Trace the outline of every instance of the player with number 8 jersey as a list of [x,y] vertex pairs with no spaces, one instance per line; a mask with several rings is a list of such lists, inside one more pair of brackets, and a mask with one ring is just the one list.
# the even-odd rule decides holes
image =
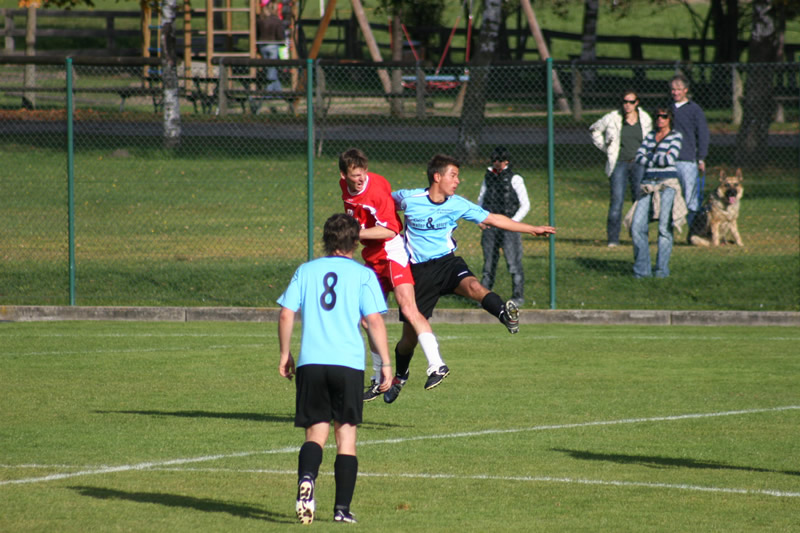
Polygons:
[[337,364],[364,371],[364,345],[359,330],[360,318],[376,312],[385,313],[387,309],[384,298],[373,272],[352,259],[339,256],[330,256],[316,259],[298,267],[287,289],[278,301],[279,305],[295,310],[300,309],[303,326],[298,366],[309,364]]
[[[334,428],[337,452],[334,468],[335,486],[334,521],[355,522],[350,507],[356,483],[358,464],[356,453],[357,425],[361,423],[363,410],[364,346],[360,330],[361,320],[365,322],[371,345],[376,347],[381,361],[380,392],[390,389],[392,376],[385,325],[381,316],[387,309],[383,295],[374,272],[353,260],[353,253],[358,244],[360,227],[354,217],[338,212],[327,220],[323,229],[323,241],[326,257],[315,259],[298,267],[287,288],[277,301],[281,307],[278,328],[280,358],[278,368],[281,376],[290,379],[296,377],[294,425],[305,429],[305,440],[298,453],[298,481],[296,514],[302,524],[312,524],[316,512],[315,485],[332,422]],[[299,358],[296,365],[291,352],[292,332],[298,310],[302,318],[302,333]]]

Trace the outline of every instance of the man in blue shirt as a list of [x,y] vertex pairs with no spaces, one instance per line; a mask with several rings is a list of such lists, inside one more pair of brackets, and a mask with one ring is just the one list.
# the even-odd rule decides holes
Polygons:
[[682,146],[678,160],[675,165],[681,185],[688,210],[687,223],[689,230],[688,235],[692,234],[691,228],[700,208],[700,198],[703,191],[698,191],[698,172],[704,173],[706,169],[706,164],[705,160],[708,154],[710,135],[705,115],[701,107],[696,103],[688,99],[689,81],[683,74],[678,74],[670,80],[670,91],[673,99],[672,110],[674,125],[674,129],[682,134]]
[[[323,239],[326,256],[301,265],[294,274],[288,287],[277,301],[281,307],[278,329],[280,351],[279,374],[291,380],[296,373],[296,403],[295,426],[305,428],[305,441],[300,450],[298,460],[298,488],[296,512],[302,524],[311,524],[315,511],[314,487],[332,419],[334,423],[337,454],[334,466],[336,487],[334,522],[356,522],[350,510],[359,465],[356,456],[356,429],[362,418],[365,357],[364,343],[360,331],[360,322],[363,316],[368,326],[368,334],[382,361],[381,391],[389,390],[392,376],[385,324],[381,315],[387,312],[384,296],[374,272],[352,259],[359,240],[360,225],[354,218],[343,213],[331,216],[324,225]],[[296,366],[291,351],[291,339],[295,316],[299,309],[303,325],[299,357]]]
[[[404,212],[405,240],[415,284],[415,297],[419,311],[428,319],[432,316],[434,307],[443,294],[457,294],[479,302],[485,310],[499,319],[512,334],[519,332],[518,309],[513,300],[503,301],[499,295],[482,286],[463,259],[455,255],[456,243],[452,236],[461,217],[474,223],[536,236],[554,234],[556,230],[550,226],[536,226],[514,221],[504,215],[490,212],[462,197],[455,194],[459,183],[459,161],[449,155],[437,154],[429,161],[427,170],[429,188],[397,191],[392,193],[397,208]],[[418,340],[414,330],[404,319],[402,336],[395,349],[397,370],[391,387],[384,395],[384,402],[392,403],[409,378],[409,365]]]

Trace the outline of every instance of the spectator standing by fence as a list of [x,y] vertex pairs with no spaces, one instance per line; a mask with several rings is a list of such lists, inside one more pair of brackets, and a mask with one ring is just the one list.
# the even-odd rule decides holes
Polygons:
[[688,227],[691,228],[695,218],[700,209],[700,196],[703,192],[698,190],[698,173],[705,173],[710,136],[705,115],[701,107],[696,103],[689,100],[688,95],[690,85],[687,77],[679,73],[671,79],[670,86],[673,102],[671,109],[674,121],[674,129],[682,134],[682,146],[678,160],[675,165],[688,211],[687,220]]
[[[634,276],[638,278],[655,277],[664,278],[669,276],[669,262],[673,245],[673,224],[679,229],[685,221],[686,209],[681,193],[675,164],[681,149],[682,134],[673,129],[673,118],[669,108],[656,109],[656,127],[645,138],[637,152],[636,161],[644,167],[645,171],[641,186],[642,195],[634,204],[626,217],[626,226],[631,227],[634,256]],[[652,271],[648,238],[650,219],[658,219],[658,231],[656,269]]]
[[[313,522],[316,506],[314,495],[315,484],[332,420],[334,425],[337,454],[334,466],[335,491],[334,522],[355,522],[350,506],[355,487],[358,467],[356,448],[357,425],[361,423],[363,409],[364,345],[359,326],[361,318],[366,320],[371,343],[379,350],[382,362],[382,390],[388,390],[392,376],[385,326],[381,315],[388,310],[375,273],[353,260],[353,253],[358,244],[360,227],[356,220],[347,214],[335,214],[326,221],[323,231],[323,242],[326,256],[301,265],[294,274],[288,287],[277,301],[281,307],[278,328],[280,354],[279,375],[290,379],[296,374],[296,403],[295,426],[305,428],[305,440],[298,455],[298,486],[296,513],[303,525]],[[297,367],[290,351],[293,326],[298,309],[302,316],[302,335]]]
[[641,196],[640,185],[645,168],[635,162],[636,153],[644,138],[653,129],[652,120],[648,113],[639,109],[639,100],[636,91],[628,90],[622,94],[621,109],[610,112],[594,123],[589,128],[594,145],[607,154],[606,173],[609,178],[610,198],[607,222],[607,247],[615,247],[619,245],[625,189],[625,183],[629,185],[631,192],[631,201],[634,202]]
[[[477,203],[489,212],[502,214],[517,222],[521,222],[530,209],[530,202],[523,178],[513,171],[508,150],[502,146],[497,146],[491,154],[491,165],[487,170],[479,192]],[[484,257],[484,262],[481,285],[491,290],[494,285],[497,265],[502,248],[513,286],[511,298],[518,307],[524,303],[524,274],[522,262],[523,252],[521,234],[490,226],[479,224],[482,230],[481,241]]]
[[[261,13],[257,16],[257,42],[262,58],[275,60],[279,59],[279,48],[285,44],[285,33],[282,21],[277,14],[279,7],[277,0],[267,0],[266,3],[262,3]],[[277,92],[283,90],[279,80],[277,67],[267,67],[265,70],[267,84],[266,89],[269,92]]]

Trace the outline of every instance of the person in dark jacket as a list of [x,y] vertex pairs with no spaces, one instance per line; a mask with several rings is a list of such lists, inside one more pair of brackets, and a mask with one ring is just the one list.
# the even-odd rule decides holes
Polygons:
[[674,129],[682,135],[682,147],[675,166],[677,170],[688,212],[687,219],[687,224],[690,229],[700,208],[702,191],[698,191],[698,173],[704,173],[706,169],[706,164],[705,160],[708,154],[709,140],[710,135],[705,115],[701,107],[696,103],[688,99],[689,81],[683,74],[678,74],[670,80],[670,90],[673,101],[671,110],[674,121]]
[[[504,215],[516,222],[521,222],[530,209],[530,202],[523,178],[513,171],[508,150],[502,146],[497,146],[491,156],[491,165],[487,170],[480,191],[477,203],[489,212]],[[501,248],[503,251],[512,282],[512,299],[517,306],[524,304],[524,276],[522,262],[523,252],[521,234],[480,224],[482,231],[481,241],[484,257],[484,263],[481,284],[488,289],[492,289],[495,281],[496,270]]]

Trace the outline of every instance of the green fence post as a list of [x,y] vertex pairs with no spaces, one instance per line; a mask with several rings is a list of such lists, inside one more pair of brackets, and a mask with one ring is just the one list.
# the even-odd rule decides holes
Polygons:
[[66,100],[67,110],[66,114],[67,122],[67,155],[68,199],[68,239],[69,261],[69,301],[71,306],[76,305],[76,298],[75,275],[76,268],[75,261],[75,232],[74,209],[74,153],[73,130],[73,90],[72,67],[72,58],[66,58]]
[[313,59],[308,58],[306,67],[307,93],[307,175],[308,206],[307,204],[308,216],[307,222],[308,226],[308,251],[307,255],[309,261],[313,259],[314,221],[313,210],[314,206],[313,197],[313,181],[314,175],[313,168],[314,146],[313,93]]
[[[553,105],[553,77],[552,58],[546,58],[546,65],[547,89],[547,128],[548,146],[547,150],[548,166],[548,224],[555,227],[554,192],[554,128]],[[550,290],[550,309],[556,309],[556,278],[555,255],[555,235],[549,235],[549,268]]]

